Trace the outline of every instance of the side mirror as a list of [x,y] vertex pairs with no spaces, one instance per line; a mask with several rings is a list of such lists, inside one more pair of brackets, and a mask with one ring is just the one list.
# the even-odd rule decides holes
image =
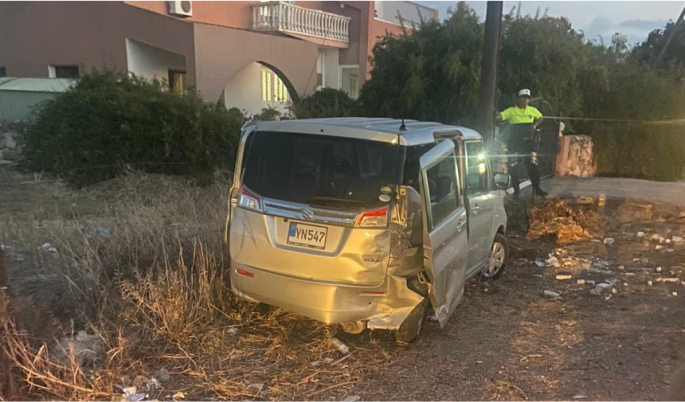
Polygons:
[[503,190],[507,190],[510,186],[511,182],[511,178],[509,174],[501,173],[496,173],[494,176],[494,183],[497,189]]

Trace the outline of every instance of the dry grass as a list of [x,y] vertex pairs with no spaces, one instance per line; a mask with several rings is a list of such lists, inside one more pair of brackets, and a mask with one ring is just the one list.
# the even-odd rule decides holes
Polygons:
[[[0,241],[6,248],[12,297],[9,303],[0,298],[0,399],[100,399],[121,398],[121,388],[135,384],[140,378],[151,379],[157,369],[166,368],[172,377],[148,392],[150,398],[165,399],[176,391],[182,391],[190,398],[234,399],[243,398],[276,399],[315,399],[346,396],[384,354],[376,342],[367,342],[363,351],[344,356],[328,347],[328,339],[335,334],[332,328],[279,310],[263,313],[235,298],[227,287],[227,252],[223,238],[228,185],[224,181],[206,189],[180,179],[134,174],[84,190],[72,191],[55,182],[35,181],[31,177],[10,171],[0,171],[0,186],[8,190],[0,194]],[[57,340],[83,329],[98,336],[105,355],[96,365],[81,367],[73,350],[67,350],[68,361],[59,361],[52,357]],[[43,251],[40,245],[50,242],[58,252]],[[108,236],[97,236],[98,228],[107,229]],[[265,384],[258,391],[252,384]]]
[[590,238],[598,237],[601,226],[601,219],[597,212],[587,207],[575,205],[570,205],[560,199],[556,199],[548,202],[546,201],[540,204],[532,206],[528,211],[529,221],[529,228],[526,239],[531,240],[549,236],[554,237],[557,243],[562,244]]

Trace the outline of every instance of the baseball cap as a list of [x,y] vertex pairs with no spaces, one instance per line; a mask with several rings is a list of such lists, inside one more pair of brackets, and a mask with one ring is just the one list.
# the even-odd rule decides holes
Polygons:
[[531,93],[529,89],[521,89],[518,93],[518,97],[525,96],[531,97]]

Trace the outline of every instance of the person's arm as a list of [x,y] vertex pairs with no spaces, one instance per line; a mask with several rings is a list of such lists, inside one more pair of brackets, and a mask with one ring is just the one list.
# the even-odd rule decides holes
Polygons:
[[533,127],[536,128],[542,123],[543,119],[542,114],[535,108],[533,108],[533,112],[532,114],[534,119],[533,122]]
[[495,113],[495,117],[497,121],[505,121],[509,119],[510,117],[509,109],[505,109],[505,110],[501,112],[502,113],[496,111]]

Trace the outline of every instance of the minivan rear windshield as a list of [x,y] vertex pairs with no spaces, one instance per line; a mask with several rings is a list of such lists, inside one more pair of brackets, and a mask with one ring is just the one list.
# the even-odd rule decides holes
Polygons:
[[385,186],[401,183],[401,171],[398,165],[399,146],[383,142],[331,136],[278,132],[255,132],[247,151],[243,182],[249,189],[264,197],[280,200],[330,208],[361,210],[385,204],[378,200]]

